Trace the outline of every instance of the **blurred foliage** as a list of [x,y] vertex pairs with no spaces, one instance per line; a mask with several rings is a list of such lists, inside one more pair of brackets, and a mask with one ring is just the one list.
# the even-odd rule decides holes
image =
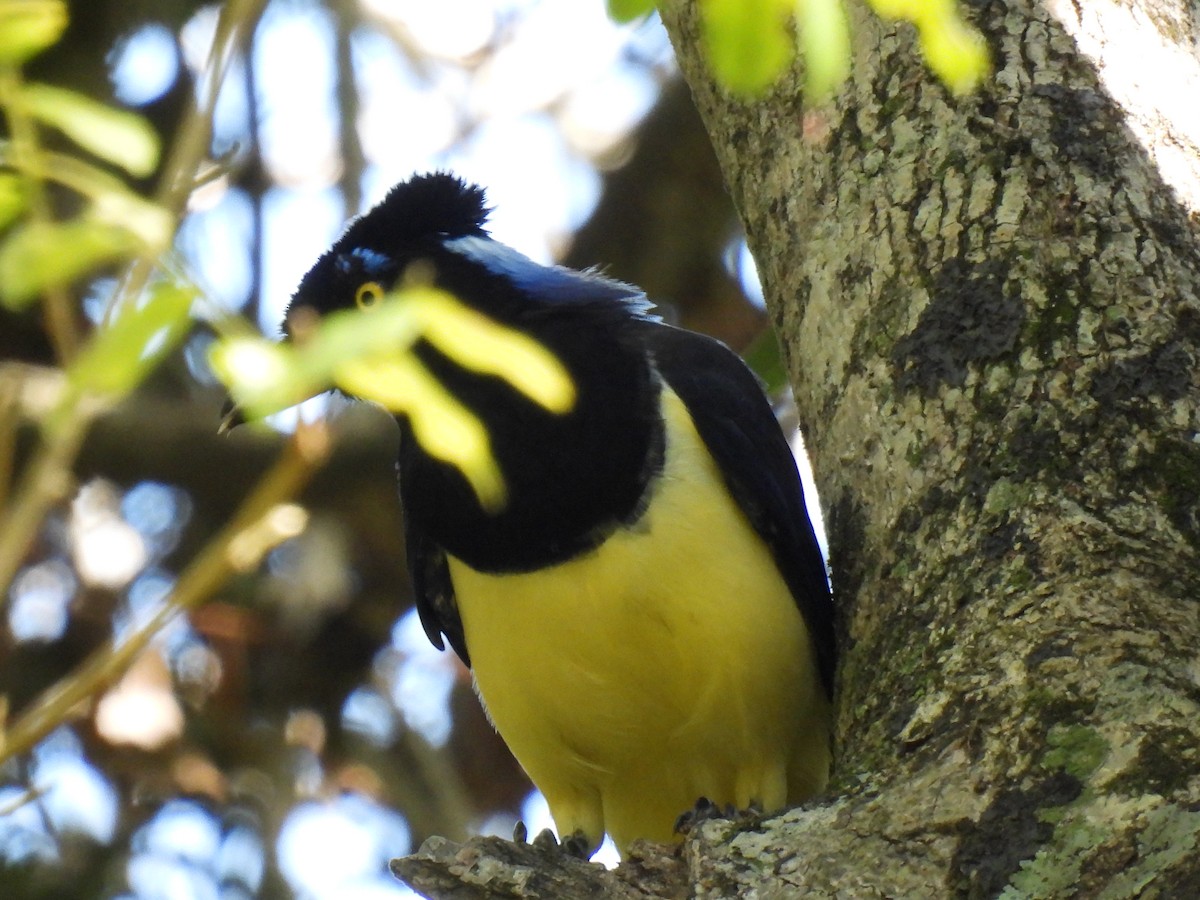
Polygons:
[[991,69],[984,38],[959,16],[957,0],[868,0],[869,5],[883,18],[910,22],[917,28],[921,49],[929,66],[953,93],[962,94],[973,90]]
[[0,7],[0,63],[7,65],[18,65],[55,43],[68,23],[66,4],[60,0],[6,0]]
[[143,303],[120,305],[108,324],[98,329],[67,371],[69,389],[60,403],[63,415],[67,415],[85,393],[102,394],[114,400],[122,398],[142,382],[158,362],[178,344],[190,326],[189,313],[196,295],[192,285],[164,280],[151,285]]
[[[0,59],[7,61],[0,73],[0,104],[10,136],[0,145],[3,162],[14,171],[5,174],[5,233],[0,241],[0,302],[16,311],[39,301],[45,309],[46,327],[54,331],[64,376],[40,420],[41,442],[12,492],[0,506],[0,588],[6,597],[21,557],[34,538],[50,505],[58,498],[63,470],[70,464],[85,430],[98,413],[133,391],[189,330],[195,289],[162,270],[149,285],[127,278],[113,289],[102,324],[81,340],[79,318],[65,289],[111,265],[129,265],[138,260],[151,267],[169,244],[175,216],[141,197],[84,156],[61,156],[70,175],[70,186],[84,202],[84,212],[65,222],[52,218],[46,181],[54,176],[56,157],[43,149],[37,125],[51,125],[89,152],[134,174],[146,174],[158,164],[158,140],[152,129],[135,113],[112,108],[73,91],[23,81],[19,65],[53,44],[68,22],[66,4],[52,0],[5,0],[0,6]],[[161,226],[152,239],[114,220],[113,210],[147,210]],[[24,748],[14,745],[10,734],[0,736],[0,762]],[[36,739],[61,721],[49,722]],[[2,471],[13,471],[10,460]]]
[[[120,166],[132,175],[147,176],[155,170],[159,156],[159,145],[156,133],[140,115],[100,103],[76,92],[41,84],[27,84],[12,101],[23,107],[27,114],[62,132],[82,147],[97,157]],[[106,192],[113,190],[110,182]]]
[[[852,43],[843,0],[700,0],[710,64],[717,79],[732,91],[752,96],[762,93],[776,83],[793,59],[797,42],[805,65],[805,93],[812,102],[826,101],[849,74]],[[911,22],[917,29],[921,48],[929,66],[952,93],[961,94],[972,90],[989,72],[988,54],[982,36],[960,18],[956,0],[866,0],[881,18]],[[655,0],[608,0],[610,14],[619,21],[630,21],[653,11]]]

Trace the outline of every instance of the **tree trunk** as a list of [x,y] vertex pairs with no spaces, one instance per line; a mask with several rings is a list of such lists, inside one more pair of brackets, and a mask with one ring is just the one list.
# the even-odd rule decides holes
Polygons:
[[[641,887],[655,896],[1018,897],[1200,896],[1200,247],[1196,226],[1200,195],[1199,127],[1177,116],[1195,111],[1200,86],[1195,3],[985,2],[971,8],[991,47],[996,72],[981,92],[956,102],[923,66],[911,29],[886,27],[854,7],[855,56],[851,83],[823,110],[803,109],[797,73],[760,102],[739,101],[715,86],[703,62],[695,0],[668,0],[661,10],[745,224],[786,354],[827,518],[842,639],[834,794],[755,828],[711,822],[687,841],[670,881],[657,877]],[[427,855],[482,895],[514,890],[513,868],[466,865],[480,846],[449,853],[443,843]],[[1127,84],[1121,66],[1130,58],[1140,66]],[[650,852],[634,866],[669,866]],[[1180,94],[1142,95],[1161,83]]]

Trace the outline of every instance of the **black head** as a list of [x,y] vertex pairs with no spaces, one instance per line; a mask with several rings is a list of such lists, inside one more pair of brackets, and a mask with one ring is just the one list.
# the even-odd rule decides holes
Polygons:
[[415,176],[394,186],[381,202],[364,215],[353,221],[332,249],[364,247],[386,253],[398,244],[422,241],[427,238],[442,239],[486,234],[483,226],[491,210],[487,206],[483,189],[447,172],[434,172]]
[[321,315],[341,309],[370,306],[395,286],[406,273],[420,275],[500,321],[511,322],[534,309],[556,307],[574,317],[589,312],[599,318],[622,321],[632,316],[646,316],[650,306],[640,289],[596,274],[540,264],[491,239],[484,228],[489,211],[482,189],[446,172],[416,176],[395,186],[378,205],[350,224],[342,235],[303,278],[288,309],[289,315],[303,308]]
[[376,302],[394,285],[412,263],[430,255],[450,239],[473,236],[486,237],[484,226],[489,212],[483,190],[450,173],[437,172],[415,176],[394,186],[380,203],[359,218],[352,220],[338,240],[321,256],[300,283],[288,311],[304,306],[320,314]]

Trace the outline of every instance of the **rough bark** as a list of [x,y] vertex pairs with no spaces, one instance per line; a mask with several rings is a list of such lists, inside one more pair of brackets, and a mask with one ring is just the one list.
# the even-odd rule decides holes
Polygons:
[[856,55],[851,82],[828,109],[804,110],[795,77],[760,102],[740,102],[716,88],[702,61],[695,0],[670,0],[661,9],[759,262],[772,314],[783,338],[806,437],[827,514],[842,632],[835,796],[752,829],[711,823],[689,840],[677,861],[693,896],[982,897],[1190,897],[1200,886],[1200,551],[1200,256],[1187,124],[1162,120],[1171,103],[1116,86],[1114,55],[1135,27],[1190,79],[1197,71],[1195,4],[986,2],[971,8],[994,53],[995,75],[980,93],[957,102],[923,69],[911,29],[882,27],[855,8]]

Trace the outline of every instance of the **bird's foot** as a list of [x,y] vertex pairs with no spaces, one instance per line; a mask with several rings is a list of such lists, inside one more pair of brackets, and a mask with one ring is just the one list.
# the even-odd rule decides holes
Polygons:
[[742,823],[756,820],[763,815],[763,809],[753,801],[747,809],[738,809],[731,802],[721,807],[706,797],[700,797],[694,806],[680,815],[675,822],[674,829],[676,834],[686,836],[707,821],[726,820],[735,823]]
[[674,833],[685,836],[707,821],[732,818],[736,811],[730,803],[723,809],[708,798],[703,796],[698,798],[693,807],[679,815],[674,824]]
[[523,821],[518,821],[514,829],[513,840],[518,843],[530,843],[535,848],[544,852],[561,852],[570,857],[587,861],[591,855],[591,843],[582,832],[577,831],[559,841],[549,828],[544,829],[535,836],[532,841],[528,841],[528,829]]

